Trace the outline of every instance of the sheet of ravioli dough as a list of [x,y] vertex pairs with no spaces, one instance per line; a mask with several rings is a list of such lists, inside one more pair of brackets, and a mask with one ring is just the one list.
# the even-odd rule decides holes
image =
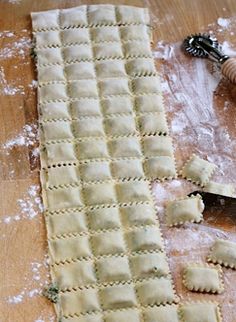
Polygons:
[[55,306],[58,317],[63,321],[142,321],[144,317],[144,306],[172,303],[176,300],[167,262],[163,253],[163,243],[152,198],[149,179],[156,178],[162,180],[176,175],[172,142],[169,136],[160,88],[160,83],[155,68],[150,45],[149,15],[146,9],[124,6],[102,5],[84,6],[74,8],[35,13],[32,14],[33,29],[36,42],[37,65],[39,86],[38,91],[38,105],[40,121],[40,132],[41,178],[50,256],[52,281],[59,289],[59,299]]

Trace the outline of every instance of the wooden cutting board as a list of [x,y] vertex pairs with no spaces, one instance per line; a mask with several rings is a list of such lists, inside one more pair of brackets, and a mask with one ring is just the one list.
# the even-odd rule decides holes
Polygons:
[[[207,31],[214,32],[223,45],[223,49],[228,53],[236,55],[236,1],[191,0],[97,1],[59,1],[1,0],[0,5],[0,188],[1,193],[0,206],[0,322],[43,322],[56,321],[52,305],[39,294],[49,280],[47,258],[46,232],[42,214],[42,206],[40,198],[38,145],[37,137],[36,80],[35,67],[30,55],[31,39],[31,27],[30,12],[60,8],[65,8],[83,4],[106,3],[135,5],[150,8],[153,25],[153,52],[156,58],[157,67],[160,72],[170,128],[176,149],[176,156],[178,168],[194,152],[216,163],[219,168],[214,179],[220,182],[236,182],[236,160],[234,156],[236,151],[236,87],[221,79],[219,71],[209,61],[185,57],[180,49],[181,42],[186,35],[197,32]],[[236,273],[225,269],[226,292],[219,296],[210,296],[186,293],[181,281],[182,262],[204,260],[210,245],[216,237],[227,237],[236,241],[236,215],[226,217],[215,213],[207,213],[203,225],[192,225],[177,229],[168,229],[162,224],[163,232],[166,239],[166,245],[177,291],[184,299],[212,299],[221,302],[225,322],[235,322],[236,318],[236,283]],[[154,190],[160,211],[160,218],[163,223],[163,204],[167,200],[194,190],[194,186],[181,180],[175,180],[164,184],[154,183]]]

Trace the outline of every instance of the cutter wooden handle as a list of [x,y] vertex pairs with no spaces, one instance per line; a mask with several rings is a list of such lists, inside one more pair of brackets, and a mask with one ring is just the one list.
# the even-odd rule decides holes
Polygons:
[[223,75],[227,78],[233,83],[236,84],[236,58],[229,58],[222,64],[221,69]]

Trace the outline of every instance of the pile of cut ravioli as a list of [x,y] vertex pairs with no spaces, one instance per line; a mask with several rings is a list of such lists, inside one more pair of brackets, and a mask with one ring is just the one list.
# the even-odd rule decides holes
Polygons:
[[[86,5],[75,8],[34,13],[32,17],[38,73],[38,103],[40,130],[41,182],[49,249],[51,275],[53,286],[49,290],[60,322],[204,322],[220,322],[221,318],[218,305],[213,302],[197,302],[177,304],[179,300],[175,292],[170,273],[151,188],[151,179],[162,180],[176,178],[176,169],[172,141],[169,135],[159,79],[155,67],[150,44],[150,19],[147,9],[125,6],[102,5]],[[218,292],[223,290],[222,275],[219,267],[193,265],[184,271],[184,283],[191,290]],[[187,221],[200,222],[203,205],[199,195],[167,204],[167,222],[171,225],[180,224]],[[194,156],[183,169],[182,176],[206,186],[215,167],[208,162]],[[229,242],[217,241],[210,258],[214,262],[235,267],[235,253]],[[211,277],[205,284],[201,276],[207,274]],[[215,190],[218,184],[211,183]]]

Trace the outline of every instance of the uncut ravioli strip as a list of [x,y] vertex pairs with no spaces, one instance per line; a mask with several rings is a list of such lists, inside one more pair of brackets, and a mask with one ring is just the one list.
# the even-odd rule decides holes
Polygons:
[[195,264],[189,264],[184,268],[183,277],[183,283],[188,290],[193,291],[201,292],[216,293],[221,293],[224,289],[222,275],[223,273],[220,266],[209,265],[197,263]]
[[208,256],[208,261],[222,265],[226,267],[228,267],[236,269],[236,244],[235,242],[219,239],[214,242],[214,243],[211,248],[210,254]]
[[51,273],[53,281],[59,288],[59,301],[56,305],[58,316],[62,321],[98,322],[102,321],[141,322],[143,307],[175,302],[176,298],[171,279],[151,193],[149,178],[154,179],[173,178],[176,174],[172,142],[169,136],[161,92],[160,82],[155,70],[150,45],[149,15],[146,9],[123,6],[103,5],[93,5],[32,14],[38,64],[40,132],[41,180],[42,184],[51,264]]
[[204,209],[204,205],[201,196],[199,195],[189,197],[177,200],[172,201],[167,203],[165,211],[166,221],[167,225],[172,226],[183,224],[189,222],[200,222],[203,218],[203,217],[202,213]]
[[209,181],[212,175],[216,168],[216,165],[213,164],[201,158],[194,154],[193,155],[187,162],[186,162],[181,171],[181,175],[188,180],[189,180],[201,186],[205,186]]

